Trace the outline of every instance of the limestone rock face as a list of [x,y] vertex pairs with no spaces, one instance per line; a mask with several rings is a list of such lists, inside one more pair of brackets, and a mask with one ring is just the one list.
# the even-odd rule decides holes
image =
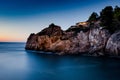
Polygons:
[[48,26],[50,27],[44,29],[40,32],[36,34],[31,34],[28,39],[26,45],[25,49],[28,50],[35,50],[46,51],[57,52],[55,53],[60,55],[69,54],[80,54],[85,53],[89,55],[99,56],[100,55],[104,56],[105,55],[108,53],[110,55],[119,55],[120,51],[120,32],[115,33],[111,35],[110,34],[107,29],[101,29],[103,28],[99,26],[99,27],[90,28],[88,27],[85,28],[74,26],[65,31],[64,31],[60,28],[62,27],[52,24]]
[[[90,30],[89,37],[90,48],[89,53],[101,52],[102,51],[103,52],[105,48],[106,44],[107,41],[110,35],[110,32],[109,34],[108,30],[100,28],[94,28]],[[101,54],[97,53],[97,55],[101,55]],[[102,56],[103,55],[105,54],[102,54]]]
[[117,32],[111,35],[107,42],[106,48],[106,52],[108,52],[110,56],[111,55],[116,56],[120,55],[120,31],[118,32]]
[[55,36],[61,36],[63,32],[60,26],[54,25],[55,24],[50,24],[48,28],[43,29],[41,32],[37,33],[40,37],[42,35]]
[[59,55],[64,54],[68,54],[70,49],[71,44],[70,40],[59,40],[57,41],[51,45],[51,51],[56,52],[58,52]]
[[38,40],[38,36],[36,34],[32,33],[32,35],[31,33],[27,41],[25,49],[30,50],[37,50],[38,47],[39,49]]
[[53,24],[52,24],[47,28],[46,28],[40,32],[36,34],[31,34],[28,39],[26,45],[25,49],[30,50],[40,50],[47,51],[51,50],[51,45],[61,38],[63,32],[60,27]]
[[77,33],[77,35],[71,39],[71,44],[72,44],[69,50],[71,54],[72,52],[72,54],[77,53],[88,52],[89,50],[90,44],[89,43],[89,39],[88,34],[89,36],[89,31],[87,32],[79,31],[81,32]]

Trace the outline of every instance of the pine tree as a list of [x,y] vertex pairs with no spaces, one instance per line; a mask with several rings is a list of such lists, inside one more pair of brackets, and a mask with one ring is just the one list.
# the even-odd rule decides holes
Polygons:
[[114,9],[114,18],[118,20],[119,22],[120,20],[120,7],[116,6]]
[[105,27],[107,29],[112,33],[114,32],[112,28],[113,28],[112,24],[113,20],[113,10],[112,6],[108,6],[106,7],[101,11],[100,15],[102,24],[101,25]]
[[97,13],[95,12],[93,12],[89,18],[88,20],[89,22],[93,21],[97,21],[98,16],[99,17]]

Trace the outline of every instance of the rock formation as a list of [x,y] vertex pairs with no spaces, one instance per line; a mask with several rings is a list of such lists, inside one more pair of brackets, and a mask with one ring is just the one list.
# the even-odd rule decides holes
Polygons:
[[119,56],[120,54],[120,31],[118,32],[117,32],[111,35],[107,42],[106,47],[106,53],[107,51],[109,55],[115,56]]
[[76,26],[71,26],[68,30],[64,31],[60,28],[62,27],[52,24],[48,26],[50,27],[44,29],[40,32],[36,34],[32,33],[29,37],[27,41],[25,49],[28,50],[48,51],[52,52],[56,52],[55,54],[61,55],[68,54],[82,54],[84,53],[90,55],[98,56],[98,55],[102,56],[107,55],[119,55],[120,51],[120,32],[115,33],[111,35],[108,31],[109,30],[104,29],[97,24],[97,26],[94,25],[94,27],[90,28],[90,25],[89,25],[85,27],[81,25],[80,26],[74,25]]

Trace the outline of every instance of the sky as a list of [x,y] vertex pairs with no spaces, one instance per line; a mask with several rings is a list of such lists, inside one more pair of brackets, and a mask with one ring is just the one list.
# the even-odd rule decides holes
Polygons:
[[57,25],[61,26],[62,29],[65,30],[71,26],[71,25],[75,25],[78,22],[86,21],[89,17],[92,12],[96,12],[99,14],[100,11],[106,6],[111,6],[115,7],[116,5],[120,6],[120,0],[0,0],[0,42],[26,42],[28,37],[30,34],[31,33],[36,33],[49,26],[49,24],[53,23]]

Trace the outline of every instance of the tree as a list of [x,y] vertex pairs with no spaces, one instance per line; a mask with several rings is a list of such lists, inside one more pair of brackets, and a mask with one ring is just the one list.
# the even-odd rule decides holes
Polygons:
[[88,20],[89,22],[93,21],[97,21],[98,16],[99,17],[97,13],[95,12],[93,12],[89,18]]
[[107,29],[112,33],[113,32],[112,28],[113,16],[113,10],[112,6],[108,6],[106,7],[101,11],[100,15],[101,19],[101,23],[103,23],[101,25],[105,27]]
[[116,6],[114,9],[114,19],[118,20],[119,22],[120,20],[120,7]]
[[112,24],[113,27],[112,28],[113,31],[119,31],[120,29],[120,7],[116,6],[115,5],[114,12],[114,16]]

